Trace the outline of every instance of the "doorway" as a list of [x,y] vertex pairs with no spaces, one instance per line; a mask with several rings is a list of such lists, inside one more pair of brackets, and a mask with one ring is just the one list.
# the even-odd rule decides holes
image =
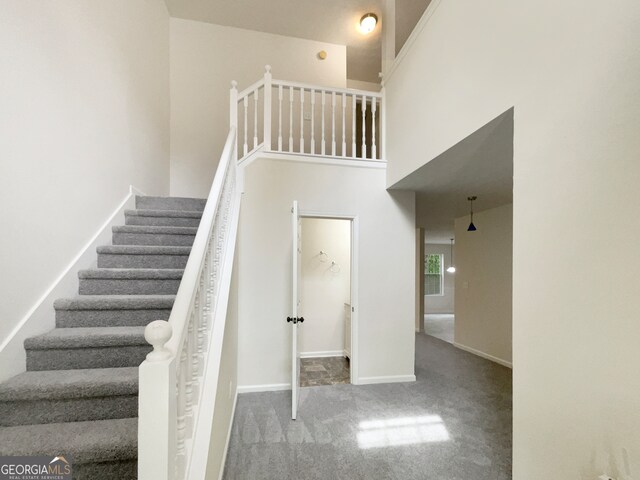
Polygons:
[[305,319],[300,331],[300,387],[346,384],[351,383],[352,343],[352,219],[327,217],[307,216],[301,214],[300,227],[300,305]]

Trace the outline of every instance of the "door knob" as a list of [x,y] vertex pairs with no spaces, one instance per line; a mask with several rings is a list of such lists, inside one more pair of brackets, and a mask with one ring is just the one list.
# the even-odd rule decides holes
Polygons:
[[301,323],[305,322],[304,321],[304,317],[300,317],[299,319],[298,317],[298,322]]

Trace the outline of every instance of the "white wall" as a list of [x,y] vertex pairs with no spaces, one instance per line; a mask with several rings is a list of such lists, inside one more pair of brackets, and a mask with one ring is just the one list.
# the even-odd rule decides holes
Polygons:
[[107,2],[62,0],[55,2],[24,0],[5,0],[0,5],[0,75],[3,93],[0,97],[0,223],[4,229],[0,247],[4,253],[0,283],[3,299],[0,305],[0,343],[5,338],[125,197],[131,184],[150,194],[167,194],[169,187],[169,17],[163,0],[136,2],[117,0]]
[[209,449],[206,478],[216,479],[220,478],[220,473],[225,465],[229,437],[235,411],[237,396],[238,338],[238,256],[236,253],[232,274],[227,315],[218,381],[212,426],[212,434]]
[[347,79],[347,88],[362,90],[367,90],[377,92],[381,90],[381,83],[376,83],[357,80]]
[[469,216],[465,216],[455,219],[456,257],[456,272],[450,277],[455,277],[455,344],[507,364],[512,364],[512,289],[513,205],[506,205],[501,207],[474,213],[474,223],[479,230],[468,233]]
[[[301,251],[301,289],[302,309],[299,315],[305,318],[300,334],[301,352],[310,356],[314,353],[319,354],[342,354],[344,349],[345,303],[350,303],[351,222],[347,220],[308,218],[302,218]],[[327,255],[320,255],[320,251],[324,251]],[[332,267],[332,261],[337,264]]]
[[357,237],[358,298],[352,299],[359,317],[358,357],[360,381],[373,381],[370,377],[392,377],[410,379],[414,373],[414,281],[412,273],[414,268],[414,196],[412,192],[389,193],[384,189],[385,169],[372,169],[271,160],[259,160],[247,167],[240,224],[239,255],[239,366],[238,381],[241,386],[268,385],[288,385],[291,380],[291,328],[285,318],[291,315],[291,207],[293,200],[298,200],[302,211],[318,213],[357,215],[359,226]]
[[454,313],[454,302],[455,280],[456,275],[446,271],[450,264],[451,255],[450,253],[451,249],[450,245],[434,244],[427,243],[424,250],[425,254],[442,254],[444,259],[443,268],[444,272],[443,287],[443,295],[424,296],[424,306],[425,314],[439,314]]
[[513,259],[514,479],[567,478],[596,478],[606,470],[615,478],[640,478],[640,377],[637,372],[640,364],[640,298],[638,241],[640,228],[637,212],[637,180],[640,176],[640,137],[636,131],[640,121],[640,3],[632,0],[616,0],[605,5],[594,0],[543,1],[532,4],[502,0],[434,0],[426,13],[431,16],[415,43],[387,81],[387,143],[390,185],[514,105],[514,218]]
[[[208,193],[229,127],[229,92],[231,80],[237,80],[239,90],[246,88],[263,77],[265,64],[271,65],[274,78],[337,87],[346,87],[346,47],[342,46],[187,20],[171,18],[171,195],[204,196]],[[317,53],[323,49],[328,53],[327,60],[318,60]]]
[[[527,58],[518,55],[518,46],[504,38],[518,39],[522,33],[518,20],[525,7],[518,3],[505,0],[489,0],[485,2],[433,0],[415,29],[416,41],[398,57],[394,65],[384,78],[386,101],[386,151],[389,162],[388,186],[393,184],[451,147],[514,105],[516,88],[527,83],[526,73]],[[451,115],[454,108],[465,115]],[[415,148],[420,148],[420,154],[416,155]]]

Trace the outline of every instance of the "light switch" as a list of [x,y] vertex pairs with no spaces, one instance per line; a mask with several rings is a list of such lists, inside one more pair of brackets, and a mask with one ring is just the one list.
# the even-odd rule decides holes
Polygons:
[[464,281],[462,285],[463,289],[468,289],[469,287],[469,283],[468,281]]
[[309,112],[305,112],[304,115],[304,120],[306,121],[310,121],[311,119],[311,113]]

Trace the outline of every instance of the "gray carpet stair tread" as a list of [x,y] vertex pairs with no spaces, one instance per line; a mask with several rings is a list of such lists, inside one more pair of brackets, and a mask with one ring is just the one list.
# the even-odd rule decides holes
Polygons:
[[175,295],[82,295],[75,297],[58,299],[54,301],[54,308],[57,310],[139,310],[168,309],[172,308],[175,300]]
[[99,268],[93,269],[82,270],[78,273],[79,279],[105,279],[128,280],[151,279],[181,279],[185,269],[170,269],[116,268]]
[[148,234],[181,235],[196,235],[197,231],[197,227],[160,226],[134,225],[126,225],[122,226],[115,226],[111,228],[114,233]]
[[161,210],[141,209],[139,210],[125,210],[125,215],[132,216],[160,217],[172,217],[195,218],[201,218],[203,213],[202,211],[194,211],[172,210]]
[[147,196],[136,196],[135,201],[137,209],[162,209],[166,208],[170,209],[189,210],[204,210],[206,203],[206,199],[187,197],[169,197]]
[[151,246],[129,245],[106,245],[106,246],[97,246],[97,253],[100,254],[125,255],[181,255],[188,256],[192,248],[188,246]]
[[57,329],[24,340],[28,370],[0,384],[0,407],[6,418],[0,418],[7,427],[0,427],[0,455],[70,455],[86,476],[93,478],[128,478],[134,475],[137,455],[137,404],[139,365],[152,347],[144,339],[144,325],[155,318],[168,318],[176,297],[173,293],[177,292],[206,203],[206,199],[136,196],[136,210],[125,210],[126,225],[112,227],[114,245],[98,246],[97,251],[98,267],[79,271],[79,291],[88,294],[54,301]]
[[40,371],[31,371],[20,374],[0,384],[0,402],[66,399],[89,397],[102,397],[120,395],[136,395],[138,391],[138,368],[134,367],[114,368]]
[[148,345],[144,337],[144,331],[145,327],[141,326],[133,327],[87,327],[65,328],[56,328],[45,334],[28,338],[25,340],[24,345],[27,350],[66,349],[94,348],[115,346]]
[[0,428],[0,455],[10,456],[19,455],[49,455],[60,454],[73,456],[73,464],[129,460],[135,460],[137,456],[137,418],[77,422],[27,425]]

